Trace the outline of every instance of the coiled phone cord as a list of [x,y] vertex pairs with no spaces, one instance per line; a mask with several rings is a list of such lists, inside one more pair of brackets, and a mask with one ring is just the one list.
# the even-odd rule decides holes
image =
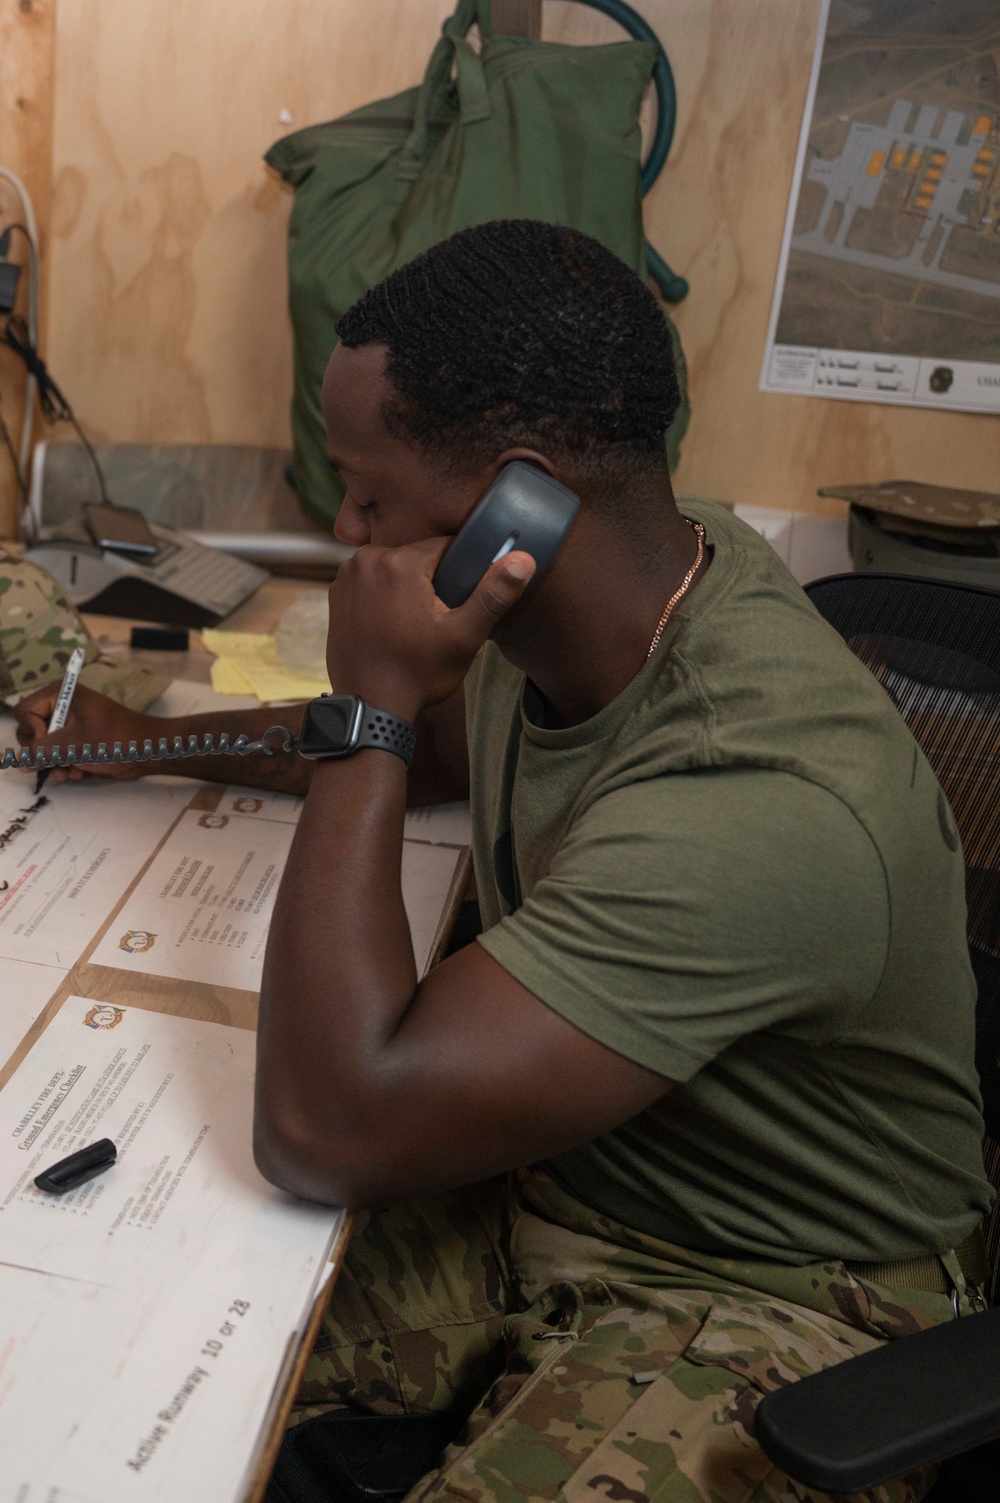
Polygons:
[[[259,740],[251,741],[243,732],[231,741],[228,733],[220,734],[217,745],[214,734],[162,737],[155,741],[147,738],[141,744],[134,740],[124,744],[120,741],[112,742],[110,751],[107,742],[99,742],[95,753],[90,742],[84,742],[78,752],[74,743],[64,749],[57,746],[35,750],[6,748],[0,761],[0,770],[15,768],[34,770],[79,766],[108,765],[172,760],[214,755],[243,756],[258,754],[273,756],[294,751],[299,740],[286,726],[276,725],[269,728]],[[283,738],[282,745],[273,745],[270,738],[278,734]]]

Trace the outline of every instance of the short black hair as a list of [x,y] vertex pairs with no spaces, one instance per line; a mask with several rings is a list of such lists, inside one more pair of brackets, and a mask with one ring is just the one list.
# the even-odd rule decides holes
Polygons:
[[455,234],[385,278],[343,315],[336,330],[348,348],[379,341],[388,347],[387,376],[398,397],[382,413],[389,429],[454,468],[477,468],[514,444],[534,447],[565,463],[567,470],[609,480],[621,466],[665,466],[665,434],[681,402],[670,333],[658,303],[643,281],[619,258],[594,238],[571,228],[528,219],[491,221]]

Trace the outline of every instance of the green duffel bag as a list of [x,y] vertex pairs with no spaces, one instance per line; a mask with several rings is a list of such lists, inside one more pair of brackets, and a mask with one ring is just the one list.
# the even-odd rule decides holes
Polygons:
[[[342,484],[328,466],[320,390],[338,319],[362,294],[394,270],[458,230],[492,219],[531,218],[573,226],[598,238],[641,275],[645,275],[640,189],[639,109],[658,54],[646,41],[579,47],[492,34],[488,0],[460,0],[429,60],[423,84],[329,122],[294,133],[275,143],[265,158],[296,190],[289,232],[290,309],[295,339],[293,425],[296,487],[305,512],[330,527],[342,500]],[[688,416],[686,397],[667,440],[673,463]],[[483,42],[478,54],[465,38],[476,22]],[[475,338],[475,309],[469,309],[469,338]],[[682,358],[679,362],[682,392],[686,391]]]

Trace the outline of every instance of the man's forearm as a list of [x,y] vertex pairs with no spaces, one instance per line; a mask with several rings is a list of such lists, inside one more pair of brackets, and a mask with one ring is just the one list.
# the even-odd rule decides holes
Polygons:
[[278,894],[270,929],[260,1004],[255,1141],[258,1160],[270,1178],[310,1198],[330,1198],[330,1144],[336,1144],[345,1184],[350,1182],[351,1145],[366,1140],[380,1099],[379,1059],[414,996],[417,979],[400,878],[406,783],[405,767],[396,756],[369,750],[347,760],[318,763]]
[[[270,739],[275,750],[273,756],[260,752],[242,756],[212,755],[144,763],[147,774],[179,774],[212,782],[234,783],[300,796],[308,790],[312,765],[294,750],[281,751],[281,737],[276,735]],[[186,741],[192,734],[200,740],[210,732],[217,744],[223,734],[228,734],[231,744],[242,733],[252,742],[261,739],[272,726],[283,726],[297,737],[303,709],[297,705],[279,708],[266,707],[207,713],[183,717],[146,717],[149,729],[144,734],[155,742],[163,736],[172,741],[177,735]]]

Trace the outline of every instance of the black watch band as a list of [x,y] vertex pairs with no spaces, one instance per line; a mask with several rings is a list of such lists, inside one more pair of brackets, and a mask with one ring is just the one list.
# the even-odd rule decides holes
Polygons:
[[408,767],[412,762],[417,734],[411,723],[393,714],[370,707],[359,696],[341,696],[326,694],[310,702],[306,707],[298,745],[300,755],[312,759],[336,759],[350,756],[360,749],[371,748],[387,750],[400,757]]
[[416,732],[414,726],[403,718],[364,705],[364,710],[361,727],[355,750],[370,747],[391,751],[400,757],[408,768],[412,762],[416,741]]

